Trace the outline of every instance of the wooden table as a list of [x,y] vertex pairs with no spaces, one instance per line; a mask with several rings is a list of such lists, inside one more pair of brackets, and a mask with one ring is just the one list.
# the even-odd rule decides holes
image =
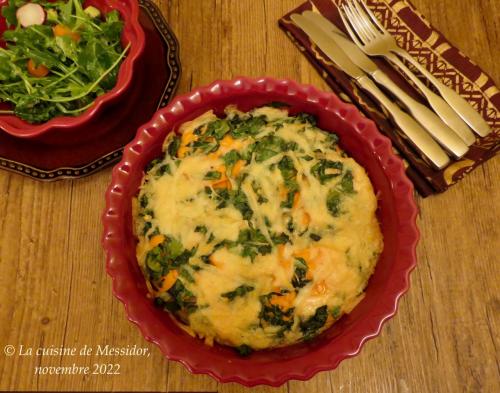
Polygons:
[[[193,376],[178,363],[166,361],[157,348],[144,340],[137,328],[126,320],[123,306],[111,294],[111,282],[104,271],[104,256],[100,246],[101,228],[100,215],[104,206],[103,193],[110,179],[110,168],[90,177],[75,181],[44,183],[0,171],[0,390],[116,390],[245,392],[250,390],[235,384],[218,384],[208,376]],[[429,392],[499,392],[499,271],[498,266],[499,240],[500,160],[493,159],[444,194],[426,199],[417,198],[421,211],[418,223],[422,234],[418,250],[419,263],[411,278],[411,291],[401,299],[397,315],[385,325],[380,336],[365,345],[359,356],[343,362],[335,371],[320,373],[307,382],[292,381],[279,388],[258,387],[252,391],[302,393]],[[302,0],[172,0],[160,2],[163,11],[181,43],[182,78],[179,93],[219,78],[231,78],[238,75],[286,77],[328,89],[312,67],[277,26],[277,19]],[[500,3],[496,0],[412,0],[422,13],[453,42],[500,82]],[[94,347],[108,344],[114,347],[139,346],[149,349],[150,357],[54,356],[19,356],[19,347]],[[90,365],[97,363],[118,363],[121,375],[87,376],[34,375],[34,367],[68,365]],[[5,345],[15,345],[17,353],[13,356],[4,356]]]

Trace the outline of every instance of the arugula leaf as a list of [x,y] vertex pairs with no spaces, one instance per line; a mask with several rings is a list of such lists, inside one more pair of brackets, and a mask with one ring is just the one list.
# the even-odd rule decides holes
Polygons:
[[9,1],[8,5],[4,5],[2,8],[2,16],[6,19],[7,27],[16,26],[17,26],[18,23],[16,15],[16,11],[18,7],[19,6],[15,0],[9,0]]

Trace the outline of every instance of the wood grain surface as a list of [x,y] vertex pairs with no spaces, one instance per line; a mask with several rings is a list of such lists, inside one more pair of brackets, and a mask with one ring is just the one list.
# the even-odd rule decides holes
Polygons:
[[[127,321],[122,304],[111,295],[111,281],[106,275],[100,241],[102,231],[100,217],[104,204],[103,194],[110,179],[110,168],[82,180],[42,183],[4,171],[0,171],[0,390],[177,391],[325,393],[407,392],[499,392],[499,245],[500,160],[496,157],[442,195],[417,200],[421,211],[418,221],[422,236],[418,249],[419,264],[411,277],[411,290],[401,300],[398,313],[384,327],[380,336],[365,345],[359,356],[342,362],[336,370],[319,374],[307,382],[292,381],[279,388],[260,387],[248,389],[235,384],[219,384],[209,377],[192,375],[179,364],[165,360],[158,349],[145,341],[136,327]],[[183,73],[179,93],[220,78],[231,78],[238,75],[287,77],[328,90],[321,78],[277,26],[278,18],[299,4],[300,0],[172,0],[158,2],[180,42]],[[419,10],[456,45],[500,83],[500,2],[496,0],[412,0]],[[147,348],[149,356],[87,356],[33,356],[19,354],[21,344],[25,348],[89,347],[106,346]],[[35,366],[69,366],[73,364],[83,366],[105,363],[120,364],[120,375],[34,375]],[[6,345],[15,346],[16,354],[8,356],[3,352]]]

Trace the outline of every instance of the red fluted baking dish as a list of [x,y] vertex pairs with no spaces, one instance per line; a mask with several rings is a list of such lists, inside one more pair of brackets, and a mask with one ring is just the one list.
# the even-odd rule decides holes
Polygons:
[[[262,384],[278,386],[291,379],[305,380],[320,371],[334,369],[344,359],[356,355],[365,341],[378,335],[383,322],[395,314],[399,297],[409,288],[409,274],[416,264],[415,250],[419,235],[416,225],[417,210],[413,196],[413,186],[405,175],[403,163],[392,151],[390,141],[378,132],[373,122],[363,117],[354,106],[344,103],[332,93],[320,92],[316,88],[287,80],[239,78],[231,81],[218,81],[178,97],[155,115],[151,121],[139,129],[136,138],[125,148],[123,159],[113,170],[111,183],[106,193],[106,208],[103,215],[104,232],[103,243],[107,257],[107,272],[112,277],[114,295],[123,302],[129,319],[137,325],[146,339],[156,344],[168,359],[180,361],[192,372],[208,374],[222,382],[237,382],[247,386]],[[192,119],[210,109],[221,115],[226,105],[235,104],[244,111],[274,101],[280,101],[291,105],[291,112],[305,112],[315,115],[321,128],[336,132],[340,138],[340,146],[367,170],[379,199],[378,215],[384,237],[384,250],[367,287],[365,299],[348,315],[344,316],[331,328],[312,341],[284,348],[256,352],[245,358],[239,357],[232,349],[217,345],[210,347],[178,328],[167,313],[156,308],[146,296],[147,290],[135,256],[135,239],[132,232],[131,199],[137,193],[146,164],[160,154],[161,145],[166,135],[184,122]]]
[[[106,13],[115,9],[119,11],[124,24],[122,35],[122,43],[124,47],[130,43],[130,48],[126,57],[120,66],[117,82],[114,88],[96,99],[94,105],[77,117],[59,116],[40,124],[31,124],[13,115],[0,115],[0,129],[15,137],[53,144],[72,144],[96,138],[93,126],[101,116],[108,116],[111,123],[114,116],[124,116],[118,109],[121,99],[126,97],[127,93],[133,86],[133,75],[137,70],[140,56],[144,49],[145,41],[145,36],[139,21],[139,6],[137,0],[86,0],[84,6],[92,5]],[[5,20],[0,14],[0,45],[2,45],[1,36],[6,28]],[[0,9],[8,4],[8,0],[0,0]]]

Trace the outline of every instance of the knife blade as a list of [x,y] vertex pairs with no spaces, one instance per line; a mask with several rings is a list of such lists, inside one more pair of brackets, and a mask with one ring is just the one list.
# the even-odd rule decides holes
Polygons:
[[351,77],[356,80],[360,87],[367,91],[384,107],[385,107],[401,130],[413,144],[430,162],[434,166],[439,169],[443,168],[449,163],[450,159],[431,136],[410,116],[404,112],[394,103],[392,99],[388,98],[362,70],[352,62],[344,52],[324,31],[302,15],[292,13],[291,18],[294,23],[307,34],[310,40],[318,46],[321,51],[333,61],[336,65]]
[[344,71],[351,77],[355,79],[365,76],[365,72],[364,72],[350,60],[343,50],[320,28],[303,16],[298,14],[292,14],[291,17],[292,21],[300,27],[322,51]]
[[335,41],[339,46],[347,55],[352,62],[367,73],[371,74],[380,68],[353,42],[339,29],[328,20],[320,14],[309,11],[302,12],[302,14],[306,19],[315,24],[328,35],[331,39]]
[[401,101],[420,124],[446,149],[458,158],[462,157],[468,150],[467,144],[431,110],[427,107],[414,99],[403,90],[386,74],[353,42],[344,35],[340,30],[335,27],[325,18],[321,15],[310,11],[302,14],[303,18],[316,26],[330,39],[336,43],[339,47],[355,65],[373,77],[376,82],[391,91]]

